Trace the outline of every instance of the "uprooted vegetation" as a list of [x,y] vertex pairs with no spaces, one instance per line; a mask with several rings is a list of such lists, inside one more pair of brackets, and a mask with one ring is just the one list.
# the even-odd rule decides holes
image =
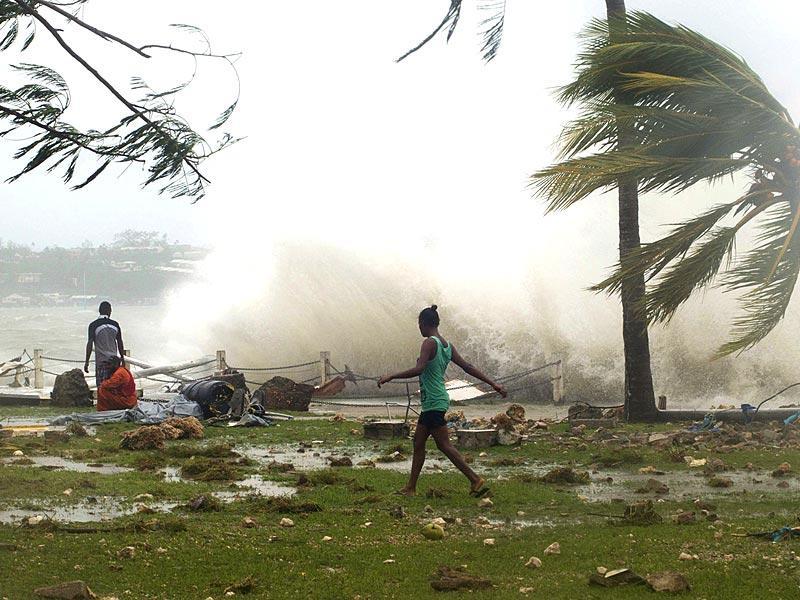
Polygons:
[[184,462],[181,468],[181,475],[186,478],[201,481],[232,481],[241,479],[243,473],[235,465],[222,459],[199,456],[191,458]]

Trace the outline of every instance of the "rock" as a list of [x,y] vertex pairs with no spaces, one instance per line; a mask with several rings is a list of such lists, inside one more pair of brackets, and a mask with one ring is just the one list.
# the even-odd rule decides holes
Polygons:
[[383,564],[395,564],[396,562],[396,560],[394,559],[387,559],[383,561]]
[[665,473],[662,471],[660,471],[656,469],[653,465],[648,465],[648,466],[640,468],[639,471],[640,474],[655,474],[662,475]]
[[608,571],[609,570],[605,567],[603,566],[599,566],[597,567],[596,568],[596,572],[600,575],[605,575]]
[[445,519],[441,517],[437,517],[432,520],[431,523],[444,527],[446,525],[446,521]]
[[269,410],[287,410],[303,412],[307,412],[315,388],[310,385],[295,382],[285,377],[276,376],[266,382],[253,393],[253,402],[260,405]]
[[431,540],[439,540],[443,539],[444,535],[444,529],[442,526],[435,523],[429,523],[422,529],[422,534],[426,539]]
[[544,551],[544,555],[558,555],[561,553],[560,546],[560,542],[554,542],[547,547]]
[[700,459],[696,459],[690,456],[684,456],[684,460],[690,468],[699,468],[703,467],[707,464],[707,460],[704,458]]
[[783,477],[791,473],[791,465],[787,462],[783,462],[772,472],[772,476],[777,478],[778,477]]
[[491,508],[493,505],[493,501],[489,498],[483,498],[478,502],[478,506],[481,508]]
[[505,413],[499,413],[491,418],[491,422],[495,427],[499,431],[513,431],[514,421]]
[[484,589],[492,587],[492,582],[488,579],[468,574],[463,568],[453,568],[445,566],[440,566],[435,574],[431,577],[430,582],[431,587],[437,591],[473,590]]
[[26,521],[25,521],[28,526],[37,526],[41,524],[45,519],[45,517],[41,515],[33,515],[35,516],[28,517]]
[[497,433],[497,443],[502,446],[513,446],[521,443],[522,437],[521,435],[515,432],[501,429]]
[[678,524],[690,524],[696,522],[696,516],[695,512],[691,511],[683,511],[673,516],[673,521]]
[[653,444],[666,441],[671,440],[672,436],[668,434],[664,433],[651,433],[648,437],[647,443]]
[[243,528],[253,528],[257,527],[257,523],[253,518],[249,516],[245,516],[242,520],[240,524]]
[[73,600],[94,599],[97,597],[84,581],[73,581],[51,586],[34,589],[34,595],[43,598],[66,600]]
[[649,587],[656,592],[662,592],[677,593],[689,591],[691,588],[687,580],[681,573],[670,571],[655,573],[647,576],[646,581]]
[[92,406],[92,398],[91,391],[86,381],[82,370],[76,368],[59,375],[56,377],[53,389],[51,393],[51,402],[53,406],[63,407],[84,406]]
[[345,456],[343,457],[333,457],[329,458],[331,467],[352,467],[353,465],[352,461],[350,457]]
[[330,536],[326,536],[328,535],[324,536],[323,535],[322,541],[325,542],[331,541],[333,538]]
[[164,449],[166,436],[160,426],[153,425],[151,426],[144,426],[123,433],[120,442],[120,448],[131,450]]
[[131,559],[135,557],[136,551],[133,546],[127,546],[119,550],[118,550],[116,554],[119,559]]
[[678,560],[685,561],[687,561],[694,560],[694,556],[690,554],[685,552],[681,552],[678,557]]
[[589,576],[589,585],[598,585],[604,587],[614,587],[626,585],[634,585],[641,584],[645,582],[643,578],[627,568],[622,568],[604,572],[604,574],[594,573]]
[[533,592],[535,588],[531,587],[519,587],[519,592],[526,595]]
[[290,528],[288,527],[294,527],[295,524],[293,520],[285,517],[280,520],[279,525],[282,527]]
[[491,547],[495,545],[495,539],[493,538],[487,538],[483,540],[483,542],[484,546],[488,546]]
[[15,450],[12,455],[12,456],[17,457],[21,457],[25,456],[23,451],[19,450]]
[[541,567],[542,565],[542,561],[537,557],[534,556],[529,558],[529,559],[525,564],[526,567],[531,568],[537,569]]
[[669,487],[662,482],[656,479],[651,478],[646,481],[645,485],[637,489],[635,493],[653,493],[661,495],[669,493]]

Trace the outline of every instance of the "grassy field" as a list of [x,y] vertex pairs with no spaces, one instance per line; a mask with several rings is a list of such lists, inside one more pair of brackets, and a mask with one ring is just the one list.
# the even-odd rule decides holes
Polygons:
[[[40,438],[16,438],[0,443],[0,455],[10,457],[19,449],[25,457],[8,459],[0,468],[0,510],[83,504],[99,497],[110,497],[121,506],[187,501],[204,493],[231,491],[231,481],[166,481],[160,469],[169,466],[184,473],[203,460],[227,465],[235,478],[258,476],[298,488],[294,497],[278,499],[243,495],[210,511],[145,512],[98,523],[68,524],[46,521],[32,527],[17,522],[0,526],[0,598],[29,599],[35,587],[82,579],[101,597],[179,599],[226,598],[230,594],[255,598],[424,598],[441,596],[429,583],[439,566],[464,567],[468,573],[490,579],[492,588],[470,592],[474,598],[638,598],[653,593],[643,586],[600,588],[586,584],[598,567],[629,567],[640,575],[667,570],[681,571],[693,586],[687,598],[796,598],[800,592],[800,563],[793,554],[800,540],[777,543],[736,535],[797,524],[797,493],[768,480],[756,493],[740,483],[721,491],[710,487],[668,449],[602,447],[567,434],[564,425],[517,448],[497,447],[486,450],[486,457],[472,451],[475,469],[489,474],[493,506],[484,508],[468,495],[466,479],[451,470],[423,470],[417,498],[403,498],[393,494],[405,481],[405,472],[376,468],[325,468],[299,473],[267,468],[266,461],[244,458],[235,451],[256,448],[296,451],[302,442],[310,443],[306,453],[379,457],[393,451],[398,442],[377,444],[361,437],[359,422],[298,419],[275,427],[240,430],[207,427],[204,441],[168,441],[166,450],[133,452],[119,449],[119,437],[128,425],[102,426],[91,436],[48,445]],[[640,527],[602,516],[621,516],[626,504],[613,498],[632,494],[625,480],[647,464],[699,487],[701,494],[684,495],[678,485],[662,496],[636,495],[653,499],[664,523]],[[719,448],[709,443],[676,450],[697,457],[722,457],[735,473],[749,462],[759,478],[785,461],[800,466],[800,452],[796,447]],[[118,474],[47,470],[26,463],[25,456],[65,456],[84,463],[126,466],[133,470]],[[593,470],[591,487],[540,483],[533,475],[557,464]],[[426,540],[422,527],[438,516],[446,520],[444,540]],[[693,502],[695,496],[713,503],[719,521],[706,521]],[[680,510],[696,510],[698,521],[682,526],[669,518]],[[41,409],[3,409],[0,415],[43,415]],[[624,427],[617,434],[671,430],[667,425],[650,428]],[[560,542],[560,555],[543,554],[552,542]],[[524,566],[532,555],[543,560],[539,569]],[[591,490],[605,485],[612,491],[594,497]],[[698,556],[693,560],[678,560],[682,552]],[[138,494],[151,494],[153,499],[133,500]],[[280,526],[285,517],[293,520],[293,527]],[[610,472],[614,483],[598,482]],[[440,460],[433,445],[428,458]],[[410,442],[402,441],[402,449],[410,453]]]

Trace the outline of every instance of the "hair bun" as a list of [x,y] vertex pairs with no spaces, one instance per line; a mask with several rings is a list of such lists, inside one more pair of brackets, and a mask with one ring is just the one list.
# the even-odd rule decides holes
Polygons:
[[434,304],[433,306],[432,304],[430,308],[434,311],[437,311],[438,307],[438,306]]

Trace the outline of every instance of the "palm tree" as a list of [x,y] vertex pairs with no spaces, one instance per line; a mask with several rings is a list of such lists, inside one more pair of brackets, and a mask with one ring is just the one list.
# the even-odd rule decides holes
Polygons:
[[[800,218],[800,132],[785,108],[774,98],[758,75],[737,55],[689,28],[665,23],[650,14],[636,12],[625,16],[624,25],[610,35],[609,21],[594,20],[585,31],[585,50],[579,55],[575,80],[561,89],[558,97],[565,104],[580,103],[584,112],[562,131],[560,161],[534,175],[533,184],[549,201],[549,210],[563,209],[599,190],[614,189],[627,179],[639,180],[639,190],[678,193],[700,182],[712,183],[743,170],[750,177],[749,189],[738,198],[712,208],[675,226],[667,236],[622,256],[613,274],[594,288],[618,293],[630,277],[644,276],[650,284],[636,312],[650,322],[668,322],[694,291],[718,283],[724,290],[741,292],[742,312],[734,321],[731,339],[718,350],[719,355],[737,353],[752,347],[766,336],[783,318],[800,271],[800,236],[796,235]],[[747,228],[756,228],[757,236],[743,255],[735,256],[736,237]],[[614,92],[624,93],[627,102],[618,103]]]
[[[624,391],[625,413],[628,420],[651,420],[657,415],[650,362],[649,340],[646,320],[635,307],[642,303],[645,293],[645,283],[643,273],[633,273],[620,282],[621,301],[623,312],[623,337],[625,362]],[[638,209],[638,189],[635,177],[626,177],[619,180],[619,240],[620,260],[640,248]],[[506,1],[491,1],[479,3],[480,7],[489,11],[490,16],[482,21],[484,59],[488,62],[496,56],[502,37],[505,15]],[[462,7],[462,0],[450,0],[450,5],[444,18],[428,37],[397,60],[402,60],[429,42],[441,31],[448,28],[447,41],[451,37],[458,23]],[[619,25],[612,30],[624,29],[626,10],[624,0],[606,0],[607,15],[610,23]],[[628,97],[620,90],[613,90],[611,97],[618,103],[625,103]],[[620,127],[621,137],[625,143],[624,128]],[[611,27],[607,35],[612,33]]]

